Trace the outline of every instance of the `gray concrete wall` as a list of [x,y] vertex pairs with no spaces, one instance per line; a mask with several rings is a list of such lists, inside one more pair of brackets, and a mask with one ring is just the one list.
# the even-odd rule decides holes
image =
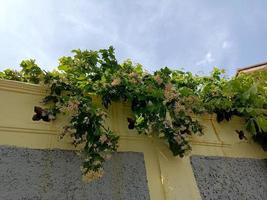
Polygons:
[[86,184],[82,182],[80,169],[81,161],[77,155],[73,151],[51,150],[37,150],[0,146],[0,200],[7,200],[73,200],[118,200],[122,199],[125,200],[145,200],[149,199],[149,193],[147,183],[146,173],[143,154],[130,152],[118,153],[113,156],[112,159],[107,161],[104,166],[105,172],[104,176],[100,179]]
[[203,200],[224,200],[228,199],[235,200],[267,200],[267,160],[263,160],[243,158],[233,158],[217,157],[195,156],[191,156],[191,162],[196,180]]

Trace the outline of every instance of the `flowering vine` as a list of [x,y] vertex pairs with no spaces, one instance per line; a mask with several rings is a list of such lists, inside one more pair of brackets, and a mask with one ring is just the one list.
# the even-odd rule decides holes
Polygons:
[[[114,54],[114,48],[110,48],[97,51],[89,51],[73,50],[74,56],[63,57],[59,59],[59,65],[56,70],[50,72],[42,71],[32,59],[21,62],[22,71],[18,71],[7,69],[0,73],[0,78],[43,84],[50,88],[50,93],[42,100],[46,108],[35,107],[33,120],[43,120],[48,122],[56,119],[56,115],[60,113],[70,115],[70,120],[68,125],[62,128],[61,138],[70,134],[74,146],[83,145],[83,151],[81,155],[84,160],[82,170],[84,175],[93,178],[101,176],[103,164],[118,147],[118,136],[106,126],[105,120],[107,115],[105,110],[115,101],[130,101],[133,116],[125,119],[129,129],[135,129],[140,133],[148,135],[152,134],[165,140],[174,156],[184,157],[191,149],[188,137],[193,134],[202,134],[202,125],[191,116],[205,112],[213,112],[217,114],[218,121],[229,120],[233,114],[246,118],[246,128],[255,135],[263,135],[266,139],[267,126],[266,101],[266,84],[267,76],[265,72],[255,75],[242,75],[229,80],[222,77],[222,71],[215,68],[211,76],[200,77],[189,72],[184,72],[177,70],[171,70],[166,67],[157,71],[152,74],[145,71],[140,64],[135,64],[129,59],[119,65]],[[101,97],[103,107],[99,106],[93,99],[94,95]]]

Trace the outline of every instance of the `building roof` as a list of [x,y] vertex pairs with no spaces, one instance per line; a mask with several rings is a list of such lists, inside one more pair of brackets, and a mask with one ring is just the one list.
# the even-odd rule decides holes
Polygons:
[[240,74],[241,73],[250,73],[256,71],[264,71],[266,70],[267,72],[267,61],[262,63],[261,63],[245,67],[241,68],[238,69],[236,75]]

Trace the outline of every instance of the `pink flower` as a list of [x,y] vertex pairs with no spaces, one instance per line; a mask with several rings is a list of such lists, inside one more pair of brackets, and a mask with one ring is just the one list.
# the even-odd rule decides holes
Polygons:
[[159,75],[156,75],[154,78],[156,82],[160,85],[164,82],[163,81]]
[[170,83],[169,83],[165,85],[165,91],[171,91],[173,89],[173,85]]
[[174,137],[174,141],[175,139],[179,146],[180,145],[181,145],[183,141],[182,140],[181,136],[179,135],[178,135]]
[[185,111],[185,106],[180,104],[179,102],[175,102],[175,108],[174,109],[175,113],[179,113],[181,111]]
[[138,78],[138,74],[134,72],[131,72],[129,75],[129,77],[134,78]]
[[75,100],[74,101],[70,101],[68,105],[69,108],[74,111],[78,109],[80,103],[78,102],[80,101]]
[[77,100],[70,100],[67,105],[66,107],[61,107],[60,110],[62,112],[77,112],[80,102]]
[[167,102],[169,102],[178,97],[178,95],[173,87],[174,86],[170,83],[169,83],[165,85],[164,96]]
[[108,138],[107,137],[106,135],[101,135],[99,139],[99,140],[101,143],[102,144],[106,142]]
[[116,86],[120,84],[121,83],[121,79],[119,78],[117,78],[113,80],[111,84],[112,86]]
[[128,81],[134,84],[138,83],[139,82],[135,79],[131,79]]

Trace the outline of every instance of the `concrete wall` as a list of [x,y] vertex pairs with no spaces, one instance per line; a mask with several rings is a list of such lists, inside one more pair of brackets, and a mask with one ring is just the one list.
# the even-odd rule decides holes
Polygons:
[[267,199],[267,160],[256,159],[248,158],[234,158],[198,156],[192,156],[191,161],[193,169],[201,195],[202,199],[214,199],[218,200],[233,199],[233,200],[240,199],[262,200]]
[[41,200],[106,200],[110,199],[123,200],[137,200],[135,199],[149,200],[149,195],[143,154],[134,152],[126,152],[114,154],[112,158],[105,163],[104,169],[106,172],[101,179],[87,183],[83,182],[80,167],[82,162],[79,158],[73,151],[59,150],[39,150],[1,146],[0,151],[0,199],[7,200],[25,199],[30,200],[36,199]]
[[[136,132],[127,128],[126,116],[131,116],[130,106],[123,103],[114,103],[109,110],[109,121],[107,122],[112,130],[116,131],[120,135],[119,152],[131,151],[129,152],[143,152],[150,199],[156,200],[169,199],[173,200],[176,199],[201,199],[201,194],[198,187],[190,161],[189,156],[182,159],[173,157],[165,143],[160,140],[136,134]],[[38,149],[74,149],[68,137],[58,141],[58,136],[62,127],[67,121],[66,117],[60,117],[56,121],[51,123],[41,122],[35,122],[31,120],[33,113],[33,106],[37,105],[41,105],[40,101],[45,94],[45,89],[41,86],[9,81],[0,80],[0,145],[8,145]],[[235,131],[237,129],[243,129],[243,120],[234,117],[232,121],[218,124],[214,116],[206,115],[199,118],[204,127],[204,131],[205,135],[200,137],[195,136],[191,138],[192,150],[191,155],[215,156],[240,158],[253,158],[260,159],[267,158],[266,152],[263,151],[260,146],[256,144],[250,139],[247,141],[240,141]]]

